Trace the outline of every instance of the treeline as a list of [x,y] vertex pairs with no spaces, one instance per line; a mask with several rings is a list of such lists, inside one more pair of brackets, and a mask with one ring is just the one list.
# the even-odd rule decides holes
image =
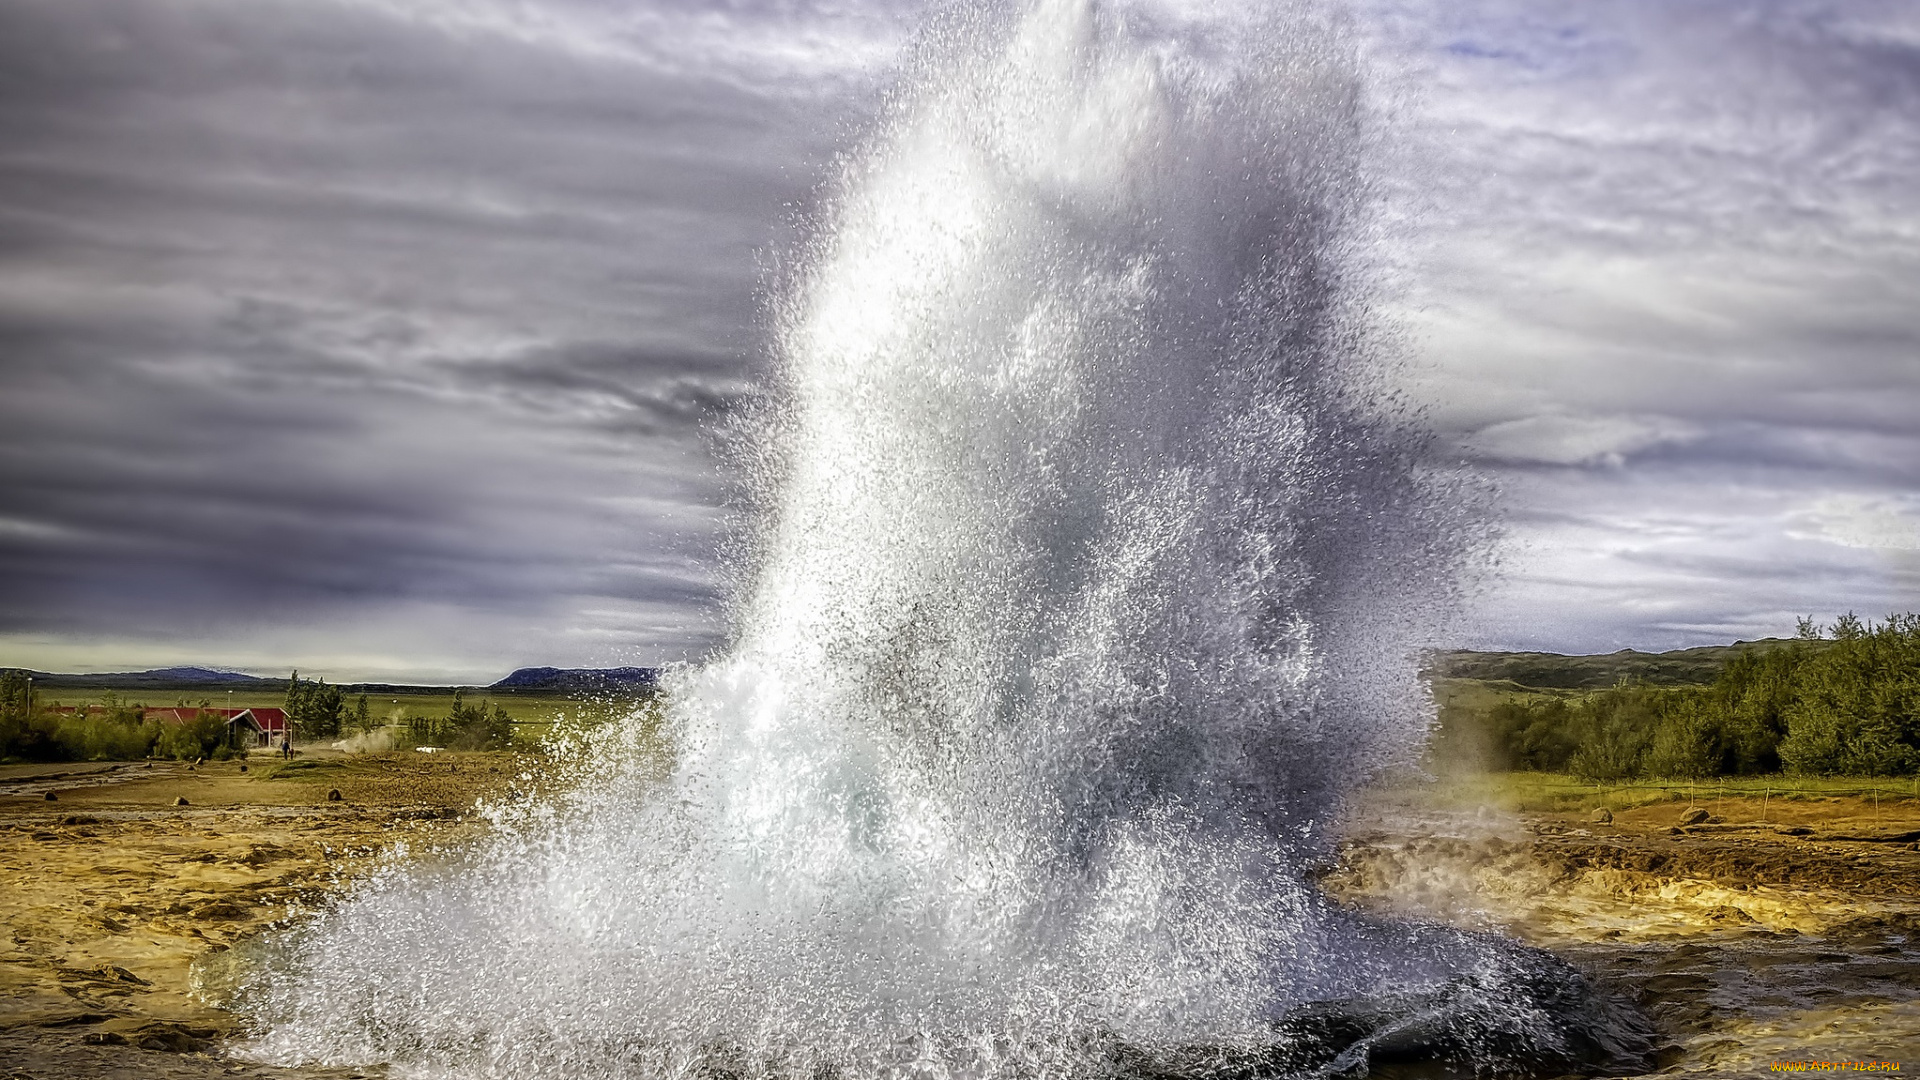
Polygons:
[[513,720],[503,706],[493,704],[486,699],[475,705],[466,704],[462,693],[456,692],[447,717],[411,717],[407,723],[408,738],[416,745],[434,746],[460,750],[504,749],[511,746],[513,737]]
[[[513,720],[504,708],[485,699],[477,704],[467,704],[463,691],[456,691],[447,716],[406,716],[399,724],[411,744],[463,750],[503,749],[512,746]],[[290,725],[302,739],[331,738],[342,734],[369,733],[392,722],[372,718],[367,694],[361,693],[350,709],[341,690],[321,680],[303,680],[296,670],[290,677],[284,706]]]
[[302,680],[296,670],[291,673],[283,705],[289,724],[296,736],[302,739],[333,738],[347,730],[368,731],[373,727],[367,694],[361,693],[350,713],[340,687],[328,685],[324,680]]
[[1504,702],[1492,708],[1484,720],[1491,749],[1506,768],[1571,772],[1586,779],[1604,781],[1649,777],[1676,778],[1770,774],[1900,776],[1920,773],[1920,615],[1907,612],[1875,625],[1848,613],[1823,631],[1810,619],[1801,621],[1798,641],[1786,648],[1744,651],[1730,660],[1710,686],[1657,687],[1629,682],[1584,696]]
[[[204,699],[195,707],[181,700],[173,711],[188,713],[183,720],[147,719],[148,706],[126,701],[109,689],[95,703],[72,708],[49,707],[35,695],[27,672],[0,670],[0,761],[56,762],[167,758],[185,760],[245,757],[248,748],[232,745],[235,736],[225,716]],[[456,691],[450,710],[443,716],[372,717],[368,696],[362,693],[350,704],[341,689],[322,680],[302,679],[296,671],[289,677],[283,706],[296,740],[309,741],[388,729],[418,745],[464,750],[509,749],[513,744],[513,719],[504,707],[485,699],[472,704]]]
[[[410,744],[464,750],[506,749],[513,744],[513,720],[504,707],[485,699],[477,704],[467,704],[463,691],[456,691],[447,716],[406,716],[400,723]],[[350,709],[341,690],[321,680],[303,680],[296,670],[290,678],[284,706],[290,725],[302,739],[331,738],[342,734],[367,733],[391,725],[391,721],[372,718],[367,694],[361,693]]]
[[[145,707],[122,702],[111,690],[102,696],[100,709],[66,712],[36,707],[27,674],[17,671],[0,672],[0,760],[41,762],[145,759],[151,757],[185,760],[208,758],[219,760],[246,753],[229,745],[229,731],[224,718],[215,712],[197,712],[191,719],[175,724],[143,719]],[[206,709],[210,703],[202,701],[199,708]]]

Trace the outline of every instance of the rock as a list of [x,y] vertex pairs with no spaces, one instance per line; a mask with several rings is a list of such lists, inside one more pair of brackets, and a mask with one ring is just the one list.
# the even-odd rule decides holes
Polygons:
[[295,857],[293,851],[270,844],[258,844],[248,849],[238,860],[246,865],[256,867],[272,861]]
[[88,1032],[83,1038],[84,1043],[90,1045],[126,1045],[128,1041],[125,1036],[113,1031]]
[[1613,815],[1609,809],[1602,807],[1594,810],[1589,818],[1593,823],[1600,824],[1611,824],[1613,820]]
[[238,771],[242,773],[248,772],[248,766],[245,764],[241,764]]
[[57,796],[55,792],[51,791],[44,792],[44,801],[57,801]]
[[207,1043],[202,1033],[209,1035],[213,1034],[212,1030],[190,1028],[176,1024],[160,1022],[145,1025],[133,1033],[133,1044],[143,1049],[176,1053],[190,1053],[206,1049]]
[[328,802],[336,802],[342,800],[342,795],[339,789],[333,788],[328,791],[326,797]]
[[1684,827],[1696,825],[1706,822],[1710,816],[1709,812],[1704,808],[1697,807],[1684,813],[1679,820],[1679,824]]
[[188,800],[183,796],[179,796],[173,801],[173,805],[177,807],[184,807],[190,805]]

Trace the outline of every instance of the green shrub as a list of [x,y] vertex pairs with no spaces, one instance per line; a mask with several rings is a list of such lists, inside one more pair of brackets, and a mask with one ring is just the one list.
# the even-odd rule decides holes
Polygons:
[[1908,775],[1920,769],[1920,614],[1892,615],[1884,624],[1835,623],[1835,645],[1804,661],[1795,674],[1796,694],[1786,710],[1787,735],[1779,746],[1779,757],[1791,772],[1816,775]]
[[1659,721],[1654,726],[1641,767],[1644,775],[1681,779],[1695,779],[1721,774],[1727,761],[1729,734],[1726,724],[1707,693],[1675,693],[1664,702]]
[[[1480,719],[1495,766],[1511,770],[1569,771],[1591,781],[1615,781],[1649,776],[1679,779],[1768,774],[1783,770],[1805,775],[1910,775],[1920,771],[1920,615],[1908,613],[1875,625],[1849,614],[1836,620],[1823,639],[1811,619],[1801,621],[1801,641],[1784,647],[1745,650],[1728,662],[1710,686],[1654,687],[1625,683],[1572,700],[1546,695],[1494,704]],[[1449,714],[1445,721],[1452,726],[1463,718]]]
[[463,750],[507,749],[512,745],[513,721],[502,705],[493,705],[484,699],[477,705],[466,704],[462,693],[456,692],[449,715],[443,718],[415,717],[408,720],[408,736],[415,745],[435,746]]
[[230,729],[222,717],[210,712],[199,712],[192,720],[181,723],[158,725],[162,728],[153,746],[154,756],[179,760],[195,760],[204,757],[222,761],[236,754],[229,741]]
[[140,721],[136,710],[133,715],[79,715],[61,719],[56,724],[53,737],[60,750],[59,759],[74,761],[119,760],[138,760],[149,755],[161,725]]
[[1507,701],[1494,706],[1489,717],[1492,747],[1506,769],[1554,772],[1563,771],[1577,748],[1569,728],[1570,712],[1565,700],[1556,697],[1534,702]]

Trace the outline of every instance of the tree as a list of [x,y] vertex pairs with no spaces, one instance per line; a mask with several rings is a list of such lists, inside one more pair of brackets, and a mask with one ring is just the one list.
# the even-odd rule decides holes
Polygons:
[[506,749],[512,744],[512,719],[505,709],[484,699],[479,704],[466,704],[463,692],[456,691],[449,713],[445,718],[422,717],[411,720],[408,726],[411,739],[421,745],[435,745],[465,750]]
[[1574,711],[1572,727],[1578,748],[1568,761],[1569,771],[1588,781],[1612,781],[1642,776],[1646,754],[1661,717],[1662,692],[1624,681],[1616,687],[1587,696]]
[[340,732],[344,709],[343,698],[339,688],[327,685],[324,679],[313,681],[301,680],[296,669],[290,676],[284,707],[290,724],[299,737],[310,739],[337,736]]
[[1791,772],[1821,775],[1905,775],[1920,770],[1920,614],[1890,615],[1883,624],[1864,623],[1850,613],[1834,624],[1834,643],[1806,661],[1795,672],[1793,700],[1786,711],[1787,736],[1779,745],[1779,757]]

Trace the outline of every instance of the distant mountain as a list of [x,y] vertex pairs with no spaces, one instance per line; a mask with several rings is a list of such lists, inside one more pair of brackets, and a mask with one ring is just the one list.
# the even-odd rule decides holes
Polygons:
[[68,674],[27,671],[28,675],[37,682],[52,686],[72,688],[91,688],[172,690],[212,688],[251,689],[283,686],[286,680],[279,678],[264,678],[238,672],[198,667],[184,666],[133,672],[89,674]]
[[658,668],[626,667],[603,669],[562,669],[550,667],[529,667],[516,670],[505,678],[491,685],[486,689],[503,692],[545,692],[571,694],[586,693],[627,693],[650,690],[656,685],[659,673]]
[[[262,677],[234,671],[194,666],[180,666],[136,672],[71,674],[25,671],[39,686],[49,689],[137,691],[282,690],[287,684],[285,676]],[[549,667],[522,668],[485,689],[501,693],[628,694],[652,690],[660,669],[636,667],[600,669],[564,669]],[[338,685],[344,693],[445,693],[449,686],[372,683],[347,683]]]

